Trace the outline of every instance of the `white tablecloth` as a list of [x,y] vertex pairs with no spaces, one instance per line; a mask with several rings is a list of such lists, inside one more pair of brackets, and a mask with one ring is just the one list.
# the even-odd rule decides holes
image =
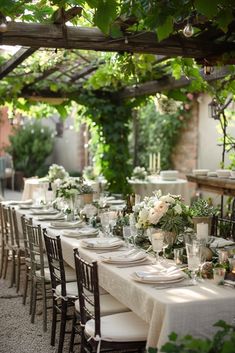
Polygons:
[[154,191],[161,190],[163,195],[164,194],[168,194],[168,193],[176,195],[181,195],[185,201],[186,204],[189,204],[190,200],[188,184],[187,180],[182,179],[178,179],[174,181],[167,181],[163,180],[159,177],[153,177],[152,176],[151,181],[133,180],[129,180],[129,183],[132,187],[135,194],[139,194],[142,200],[145,196],[152,196]]
[[[101,262],[102,255],[98,254],[94,251],[88,250],[81,247],[80,240],[61,236],[62,246],[64,259],[70,266],[74,268],[73,248],[79,248],[80,255],[89,261],[95,260],[99,260],[99,277],[100,285],[149,324],[149,329],[147,341],[148,346],[157,347],[161,347],[168,339],[168,335],[173,331],[181,335],[191,334],[200,337],[210,337],[217,330],[212,326],[215,322],[222,319],[231,324],[235,317],[235,290],[232,288],[214,285],[211,281],[207,280],[197,286],[156,290],[153,285],[149,284],[138,283],[131,279],[131,273],[134,272],[135,268],[118,268],[115,266]],[[50,235],[59,235],[63,231],[50,228],[47,229]],[[48,227],[48,222],[40,222],[43,228]],[[136,267],[139,271],[142,268],[146,270],[149,265]],[[30,215],[30,211],[25,211],[26,215]],[[23,210],[19,210],[18,215],[22,214]]]

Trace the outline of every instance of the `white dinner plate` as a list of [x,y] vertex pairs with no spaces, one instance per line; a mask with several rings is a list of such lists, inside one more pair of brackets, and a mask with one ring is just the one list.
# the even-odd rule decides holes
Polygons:
[[107,202],[105,203],[112,205],[118,205],[125,204],[125,201],[123,200],[107,200]]
[[121,247],[124,244],[119,244],[111,246],[113,247],[109,246],[91,246],[84,244],[82,244],[82,247],[90,250],[108,250],[112,251],[113,249],[117,249]]
[[182,274],[182,277],[176,279],[166,280],[157,280],[144,278],[144,279],[139,277],[134,273],[132,273],[131,276],[132,279],[136,281],[141,283],[152,284],[162,284],[175,283],[183,281],[185,278]]
[[140,259],[132,260],[125,259],[127,260],[122,259],[118,260],[106,259],[102,259],[102,263],[103,262],[110,264],[122,265],[123,263],[123,265],[130,264],[137,264],[141,263],[140,264],[146,261],[147,257],[147,256],[144,257]]

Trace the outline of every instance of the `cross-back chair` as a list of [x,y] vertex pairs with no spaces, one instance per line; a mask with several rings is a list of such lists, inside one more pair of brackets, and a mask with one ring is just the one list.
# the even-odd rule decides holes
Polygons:
[[81,353],[88,351],[92,352],[95,348],[98,353],[101,350],[135,350],[139,351],[145,349],[148,330],[148,325],[132,312],[124,312],[105,316],[101,316],[101,310],[99,290],[98,270],[98,266],[96,261],[89,263],[80,257],[77,249],[74,250],[75,265],[78,278],[79,297],[81,325]]
[[29,244],[30,262],[31,279],[32,293],[31,321],[33,324],[35,320],[36,304],[39,299],[42,299],[43,326],[44,333],[47,331],[47,311],[49,308],[48,304],[48,300],[51,299],[51,286],[50,275],[48,270],[45,266],[44,250],[43,245],[43,237],[42,230],[40,225],[34,226],[30,224],[26,224],[26,232]]
[[[32,225],[32,218],[28,218],[27,219],[25,215],[21,215],[21,224],[23,236],[25,255],[25,264],[24,279],[23,298],[23,305],[27,304],[26,303],[27,296],[28,292],[28,285],[30,281],[31,283],[31,268],[30,253],[29,242],[27,234],[26,226],[27,224]],[[30,301],[30,314],[31,316],[32,308],[32,296],[33,286],[31,286]]]
[[64,344],[64,340],[66,332],[66,325],[67,321],[73,319],[73,315],[69,314],[69,307],[74,306],[74,301],[78,298],[78,294],[75,271],[72,272],[74,277],[72,282],[67,282],[66,280],[72,280],[72,275],[67,276],[67,272],[64,263],[60,236],[53,237],[48,235],[46,230],[43,230],[44,240],[48,258],[49,267],[51,279],[52,295],[53,300],[52,311],[52,318],[51,341],[51,345],[55,346],[57,318],[59,314],[60,327],[59,338],[57,352],[62,353]]

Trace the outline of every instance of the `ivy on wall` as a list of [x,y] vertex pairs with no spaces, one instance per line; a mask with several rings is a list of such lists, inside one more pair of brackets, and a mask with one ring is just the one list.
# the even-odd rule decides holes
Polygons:
[[[191,108],[191,100],[189,99],[185,102],[178,105],[179,106],[172,107],[175,103],[171,100],[164,98],[159,105],[157,109],[156,104],[156,100],[151,97],[145,106],[141,107],[138,112],[138,124],[137,149],[137,154],[136,165],[143,166],[148,169],[149,153],[161,153],[161,169],[165,170],[174,168],[172,157],[172,154],[181,134],[182,130],[186,125],[191,116],[190,110]],[[193,96],[188,95],[192,100]]]

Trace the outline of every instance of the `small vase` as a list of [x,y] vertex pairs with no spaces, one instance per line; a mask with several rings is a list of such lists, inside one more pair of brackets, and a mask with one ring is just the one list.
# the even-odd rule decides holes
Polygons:
[[93,201],[93,194],[91,193],[89,194],[83,194],[83,203],[84,205],[89,204],[91,204]]
[[69,217],[71,221],[75,221],[75,217],[76,203],[76,196],[74,195],[73,194],[70,198],[69,203],[70,201],[70,206],[71,212],[70,217]]

